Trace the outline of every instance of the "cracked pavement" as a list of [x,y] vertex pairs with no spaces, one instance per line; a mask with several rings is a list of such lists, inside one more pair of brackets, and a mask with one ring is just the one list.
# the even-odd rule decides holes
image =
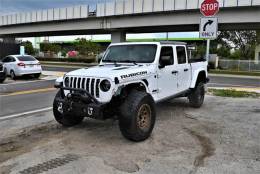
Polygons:
[[186,99],[177,99],[168,101],[157,105],[157,118],[154,131],[151,137],[146,141],[139,143],[130,142],[122,137],[119,130],[117,121],[113,120],[99,121],[87,119],[80,125],[72,128],[64,128],[59,125],[53,120],[51,112],[44,112],[25,117],[0,122],[0,130],[2,133],[0,136],[0,174],[31,173],[35,174],[39,173],[54,174],[58,173],[69,174],[93,173],[100,174],[104,173],[109,174],[133,173],[144,174],[172,173],[185,174],[210,174],[214,173],[221,174],[253,174],[260,173],[260,99],[243,99],[226,98],[211,96],[207,96],[203,107],[199,109],[190,108]]

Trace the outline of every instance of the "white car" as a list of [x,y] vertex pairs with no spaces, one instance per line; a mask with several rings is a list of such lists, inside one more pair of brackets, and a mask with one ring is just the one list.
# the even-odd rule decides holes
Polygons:
[[10,75],[12,79],[14,79],[19,76],[28,75],[32,75],[36,78],[39,78],[42,72],[41,64],[40,63],[37,59],[32,56],[28,55],[11,55],[2,59],[5,69],[4,70],[6,74],[6,75]]

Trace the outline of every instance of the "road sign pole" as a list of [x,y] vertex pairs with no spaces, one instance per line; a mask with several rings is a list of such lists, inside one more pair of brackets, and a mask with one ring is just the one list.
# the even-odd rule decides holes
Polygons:
[[200,38],[208,39],[207,40],[206,56],[206,60],[209,61],[210,47],[210,39],[214,39],[217,38],[218,24],[218,18],[214,18],[214,17],[219,11],[219,4],[218,0],[204,0],[201,4],[200,10],[201,12],[206,18],[201,18],[200,25]]
[[209,61],[210,47],[210,39],[207,39],[207,43],[206,54],[206,60]]

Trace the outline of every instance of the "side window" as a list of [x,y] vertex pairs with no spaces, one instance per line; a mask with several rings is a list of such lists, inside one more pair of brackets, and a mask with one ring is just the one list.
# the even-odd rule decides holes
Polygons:
[[173,48],[169,46],[165,47],[167,46],[161,48],[160,58],[160,62],[159,60],[160,65],[164,65],[165,66],[169,65],[173,65],[174,63]]
[[10,62],[15,62],[16,61],[15,58],[11,57],[10,58]]
[[185,48],[184,46],[177,46],[176,48],[177,54],[178,64],[183,64],[187,63],[186,53]]
[[10,62],[10,57],[5,57],[2,62],[6,63]]

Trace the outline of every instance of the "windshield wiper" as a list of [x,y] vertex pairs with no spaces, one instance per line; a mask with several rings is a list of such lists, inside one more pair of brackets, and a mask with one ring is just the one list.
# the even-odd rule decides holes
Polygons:
[[130,60],[125,60],[121,62],[128,63],[133,63],[134,65],[138,65],[136,61]]
[[113,64],[117,66],[118,64],[119,63],[115,60],[103,60],[103,62],[107,63],[105,62],[110,63],[115,63]]

